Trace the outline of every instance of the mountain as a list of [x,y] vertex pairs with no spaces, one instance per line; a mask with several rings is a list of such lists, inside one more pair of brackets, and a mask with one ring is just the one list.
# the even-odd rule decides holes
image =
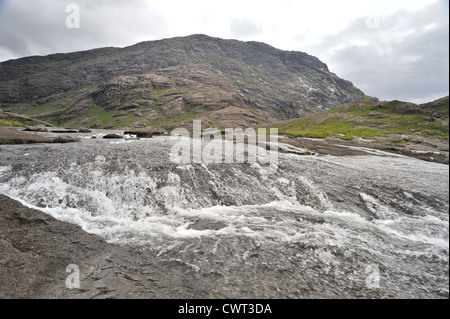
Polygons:
[[3,110],[28,115],[58,125],[78,127],[107,128],[161,126],[166,128],[184,123],[193,118],[200,118],[208,125],[220,127],[261,125],[294,118],[329,109],[344,104],[364,99],[365,95],[351,83],[330,72],[326,64],[316,58],[305,53],[279,50],[263,43],[221,39],[200,35],[140,43],[126,48],[104,48],[74,53],[27,57],[0,63],[0,106]]

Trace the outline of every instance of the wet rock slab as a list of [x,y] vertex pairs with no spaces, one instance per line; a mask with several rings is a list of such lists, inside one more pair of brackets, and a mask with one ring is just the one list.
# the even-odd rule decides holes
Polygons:
[[[148,286],[152,285],[152,281],[146,280],[148,276],[132,271],[123,271],[116,265],[119,258],[134,260],[127,251],[105,242],[102,238],[85,232],[78,226],[57,220],[43,212],[25,207],[19,202],[2,195],[0,195],[0,274],[0,298],[120,298],[153,297],[152,293]],[[70,273],[66,271],[66,267],[73,264],[78,265],[81,272],[80,289],[69,290],[65,285],[66,279]]]

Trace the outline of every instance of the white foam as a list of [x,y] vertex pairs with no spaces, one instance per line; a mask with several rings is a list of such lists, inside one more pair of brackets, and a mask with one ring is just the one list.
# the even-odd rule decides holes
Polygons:
[[0,166],[0,177],[1,177],[10,171],[13,168],[10,166]]
[[110,144],[114,144],[112,145],[121,144],[128,144],[136,142],[138,140],[128,139],[122,139],[124,140],[112,141],[108,143]]

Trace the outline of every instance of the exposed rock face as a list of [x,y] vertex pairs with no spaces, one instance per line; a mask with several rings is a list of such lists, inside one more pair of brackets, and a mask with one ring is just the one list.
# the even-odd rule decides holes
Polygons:
[[[214,112],[231,108],[243,126],[259,123],[271,123],[327,109],[364,98],[364,94],[350,83],[329,72],[327,66],[316,58],[305,53],[281,51],[263,43],[226,40],[199,35],[141,43],[125,48],[106,48],[67,54],[57,54],[44,57],[31,57],[0,63],[0,98],[3,108],[18,111],[34,109],[38,118],[50,120],[59,124],[69,124],[93,127],[120,126],[143,127],[168,123],[168,119],[175,117],[178,122],[188,119],[203,117],[211,120],[220,127],[222,123],[222,114]],[[99,116],[99,112],[109,114],[112,123],[105,124]],[[51,105],[55,112],[40,112],[38,107]]]

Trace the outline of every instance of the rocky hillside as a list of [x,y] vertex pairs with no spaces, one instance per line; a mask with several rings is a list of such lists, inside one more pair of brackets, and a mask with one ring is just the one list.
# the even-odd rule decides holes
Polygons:
[[336,108],[297,119],[286,121],[272,125],[279,129],[280,134],[295,137],[301,137],[335,139],[341,140],[341,144],[345,141],[357,140],[360,138],[373,141],[373,144],[365,144],[370,147],[398,152],[428,160],[436,161],[448,164],[449,160],[449,96],[421,105],[399,101],[385,101],[381,102],[364,101],[349,103]]
[[0,107],[5,110],[28,115],[59,125],[105,128],[160,126],[168,127],[193,118],[200,118],[213,126],[246,126],[270,123],[295,118],[363,99],[365,94],[351,84],[329,71],[327,65],[307,53],[282,51],[263,43],[226,40],[200,35],[141,43],[125,48],[104,48],[80,52],[29,57],[0,63]]

